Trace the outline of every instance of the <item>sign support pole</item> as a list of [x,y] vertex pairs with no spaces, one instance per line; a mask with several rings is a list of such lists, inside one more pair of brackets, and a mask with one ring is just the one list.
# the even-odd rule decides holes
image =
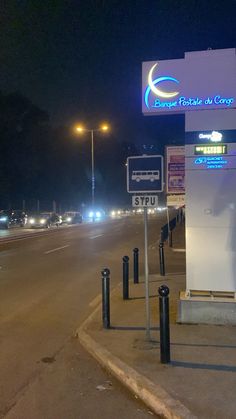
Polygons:
[[145,294],[146,314],[146,339],[150,341],[151,340],[150,333],[150,316],[149,297],[149,279],[148,274],[149,276],[148,261],[148,237],[147,226],[148,222],[147,207],[144,207],[144,235],[145,255]]
[[170,245],[170,224],[169,213],[169,209],[167,205],[167,217],[168,231],[168,245]]

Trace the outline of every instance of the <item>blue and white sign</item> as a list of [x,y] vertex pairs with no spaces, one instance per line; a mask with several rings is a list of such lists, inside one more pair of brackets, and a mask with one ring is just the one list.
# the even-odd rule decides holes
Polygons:
[[229,49],[186,52],[184,58],[172,60],[161,60],[148,62],[144,62],[142,68],[142,110],[144,115],[150,115],[168,113],[185,113],[189,111],[217,109],[227,109],[236,108],[236,59],[235,48]]
[[152,156],[136,156],[128,157],[127,162],[127,191],[130,193],[138,193],[143,192],[147,193],[158,192],[163,192],[163,157],[159,155],[154,155]]

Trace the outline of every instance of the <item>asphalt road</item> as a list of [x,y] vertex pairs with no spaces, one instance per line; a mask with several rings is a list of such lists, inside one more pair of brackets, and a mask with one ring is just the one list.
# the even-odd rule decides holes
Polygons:
[[[101,269],[108,266],[111,271],[111,288],[121,281],[122,267],[122,256],[127,255],[132,256],[132,250],[135,246],[140,248],[141,269],[143,269],[143,221],[141,216],[132,216],[97,224],[84,224],[68,228],[60,228],[27,237],[25,232],[6,243],[0,243],[0,378],[0,418],[32,419],[43,418],[58,419],[79,418],[88,419],[100,417],[107,418],[147,418],[151,415],[144,406],[138,404],[134,397],[128,394],[87,355],[74,337],[75,330],[95,307],[99,300],[98,295],[101,291]],[[149,240],[150,248],[157,242],[161,225],[166,222],[165,214],[149,217]],[[150,271],[158,271],[157,256],[150,249]],[[19,235],[15,230],[14,235]]]

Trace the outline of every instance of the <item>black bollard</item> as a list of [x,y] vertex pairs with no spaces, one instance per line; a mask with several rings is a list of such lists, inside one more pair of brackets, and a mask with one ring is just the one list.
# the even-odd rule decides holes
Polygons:
[[164,253],[164,244],[163,242],[159,242],[159,253],[160,269],[160,274],[161,276],[165,276],[165,270]]
[[170,363],[170,338],[169,315],[169,288],[165,285],[161,285],[158,290],[159,296],[159,302],[160,324],[160,357],[161,363],[165,364]]
[[124,256],[123,259],[123,300],[128,300],[129,298],[129,258],[128,256]]
[[169,247],[172,247],[173,245],[172,230],[170,230],[169,235]]
[[101,273],[102,275],[102,314],[103,326],[106,330],[110,328],[110,270],[106,268],[104,269],[103,269]]
[[165,240],[164,235],[164,230],[165,229],[161,228],[160,238],[160,242],[163,243],[164,243],[164,238]]
[[139,250],[138,248],[134,248],[133,251],[133,276],[134,284],[138,284],[139,282]]

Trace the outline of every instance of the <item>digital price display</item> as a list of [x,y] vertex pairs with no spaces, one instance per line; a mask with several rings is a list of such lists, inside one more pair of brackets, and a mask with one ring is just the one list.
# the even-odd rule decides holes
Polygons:
[[216,144],[208,145],[210,144],[207,144],[203,145],[195,145],[194,150],[194,154],[197,155],[223,155],[227,154],[227,145],[223,144],[219,144],[215,145]]

